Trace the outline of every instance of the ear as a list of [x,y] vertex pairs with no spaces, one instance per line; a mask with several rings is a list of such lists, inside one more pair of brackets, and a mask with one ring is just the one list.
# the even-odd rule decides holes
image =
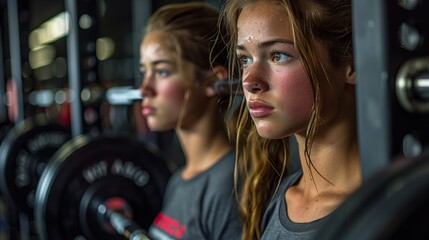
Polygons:
[[346,83],[349,84],[355,85],[356,83],[356,74],[355,69],[353,63],[349,65],[346,68]]
[[228,77],[228,72],[226,68],[223,66],[219,65],[212,68],[212,73],[210,74],[206,83],[206,94],[208,97],[212,97],[217,95],[214,87],[215,83],[219,81],[227,81]]

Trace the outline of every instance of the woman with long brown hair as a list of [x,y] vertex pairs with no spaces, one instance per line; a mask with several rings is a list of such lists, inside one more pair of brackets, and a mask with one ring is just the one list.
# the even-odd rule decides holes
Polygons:
[[[238,123],[231,132],[236,133],[233,138],[236,143],[238,174],[244,181],[244,185],[241,189],[241,211],[244,221],[243,239],[312,239],[331,213],[352,192],[361,184],[361,174],[357,138],[355,95],[355,74],[353,66],[351,7],[351,0],[231,0],[226,2],[222,10],[220,24],[227,27],[230,58],[230,73],[237,73],[242,85],[242,89],[246,100],[242,106]],[[289,174],[287,166],[291,154],[288,141],[292,138],[296,138],[302,169],[296,173]]]

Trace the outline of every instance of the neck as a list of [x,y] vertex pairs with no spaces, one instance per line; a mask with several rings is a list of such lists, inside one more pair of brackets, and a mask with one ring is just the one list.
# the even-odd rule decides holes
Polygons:
[[222,156],[223,156],[232,149],[226,136],[220,121],[217,121],[217,118],[208,116],[202,119],[193,125],[192,128],[182,129],[176,129],[177,134],[186,158],[186,164],[182,176],[185,180],[193,177],[206,170],[220,160]]
[[338,192],[352,192],[361,182],[361,174],[358,145],[357,140],[356,117],[355,109],[351,106],[355,104],[354,86],[347,85],[343,96],[339,101],[336,112],[331,118],[324,122],[323,126],[318,130],[312,144],[309,156],[305,155],[305,142],[306,136],[302,135],[295,135],[298,143],[300,156],[303,172],[303,178],[309,190],[312,189],[316,192],[322,193],[324,189],[334,189]]
[[309,156],[305,155],[305,139],[298,136],[297,140],[299,148],[299,152],[303,174],[301,181],[303,185],[310,192],[317,195],[323,193],[324,190],[329,190],[334,189],[340,192],[352,192],[360,185],[361,179],[361,174],[358,148],[354,133],[348,136],[343,134],[346,130],[331,130],[328,135],[317,137],[313,143]]
[[356,130],[352,121],[342,121],[344,122],[332,124],[333,127],[327,127],[325,131],[319,131],[313,143],[308,157],[305,153],[305,136],[301,135],[295,135],[298,145],[303,175],[296,184],[286,191],[286,200],[288,207],[288,215],[292,221],[301,222],[308,222],[326,216],[339,206],[344,200],[348,196],[359,186],[362,180],[356,134]]

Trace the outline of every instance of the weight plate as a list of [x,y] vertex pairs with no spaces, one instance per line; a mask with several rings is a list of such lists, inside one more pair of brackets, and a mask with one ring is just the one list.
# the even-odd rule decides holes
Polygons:
[[0,123],[0,146],[3,141],[9,130],[10,129],[14,126],[13,125],[12,123],[4,122],[2,123]]
[[373,176],[363,183],[359,189],[355,192],[335,211],[317,236],[316,239],[321,240],[352,240],[356,239],[377,240],[400,239],[429,239],[429,221],[427,217],[429,213],[429,155],[427,151],[426,154],[414,159],[404,159],[395,161],[389,166]]
[[98,207],[112,199],[121,199],[131,211],[134,221],[146,231],[160,210],[164,191],[171,173],[165,161],[151,151],[141,142],[134,138],[119,136],[101,136],[97,138],[92,138],[88,136],[81,136],[65,144],[52,158],[41,177],[36,193],[35,221],[37,230],[42,239],[48,240],[53,239],[122,239],[124,238],[107,230],[97,213]]
[[63,126],[50,122],[43,118],[39,117],[35,117],[16,124],[14,127],[9,130],[0,147],[0,188],[6,199],[16,206],[19,211],[28,214],[29,218],[33,216],[34,196],[38,181],[43,170],[47,162],[56,151],[66,142],[71,139],[71,134],[69,129]]

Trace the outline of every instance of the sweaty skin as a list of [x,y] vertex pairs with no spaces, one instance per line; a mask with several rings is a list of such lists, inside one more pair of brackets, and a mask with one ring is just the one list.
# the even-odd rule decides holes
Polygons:
[[248,5],[241,14],[238,20],[238,43],[237,52],[241,59],[243,70],[243,80],[244,94],[252,117],[259,133],[263,138],[275,139],[284,137],[300,131],[305,131],[313,104],[313,93],[310,81],[302,66],[299,53],[295,49],[288,21],[280,7],[276,8],[269,4],[259,4],[257,8],[253,5]]
[[[250,114],[260,136],[267,139],[280,139],[293,135],[297,141],[303,174],[296,184],[286,190],[285,199],[287,206],[287,215],[293,222],[308,222],[324,217],[333,211],[361,182],[359,157],[356,142],[356,122],[355,109],[350,107],[354,102],[354,94],[355,76],[352,65],[347,64],[343,66],[326,66],[323,71],[319,65],[316,69],[321,76],[317,76],[320,88],[320,115],[318,121],[319,127],[311,146],[311,165],[306,162],[307,156],[305,152],[307,141],[307,129],[314,104],[314,96],[311,80],[305,70],[302,57],[294,46],[293,36],[286,10],[280,6],[273,6],[273,1],[257,1],[245,6],[238,19],[237,51],[243,70],[242,81],[244,93]],[[318,61],[325,58],[323,49],[316,40],[310,60]],[[322,77],[323,72],[327,75],[329,79]]]

